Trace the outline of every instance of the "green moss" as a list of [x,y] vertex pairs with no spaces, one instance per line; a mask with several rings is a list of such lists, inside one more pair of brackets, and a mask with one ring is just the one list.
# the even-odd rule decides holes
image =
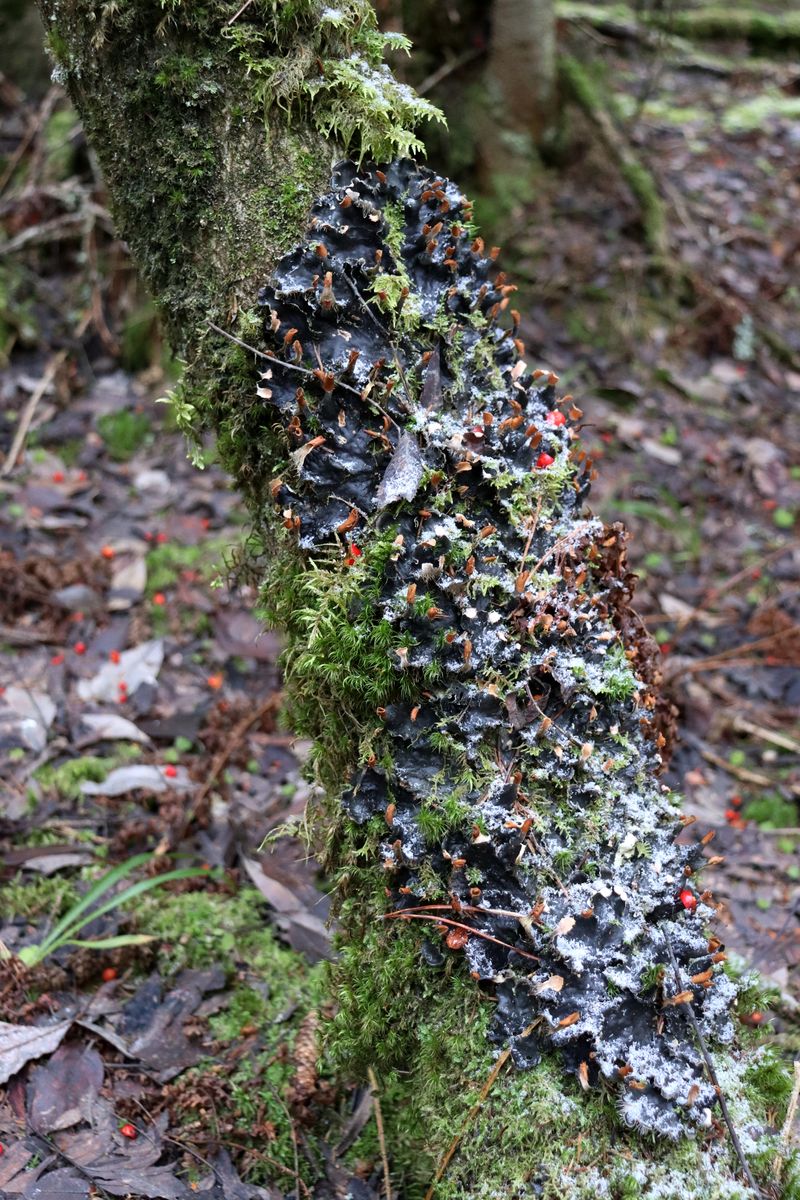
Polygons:
[[397,552],[393,529],[376,537],[350,567],[342,554],[340,571],[330,569],[331,562],[305,565],[287,543],[275,559],[261,590],[262,614],[269,622],[287,630],[289,638],[283,659],[287,700],[286,718],[295,732],[316,739],[311,761],[319,780],[330,795],[338,795],[349,768],[363,755],[364,739],[371,741],[380,722],[376,710],[401,697],[413,698],[414,691],[401,668],[399,652],[408,642],[399,641],[390,623],[377,617],[377,604],[384,565],[389,555]]
[[0,911],[9,919],[17,917],[30,918],[46,916],[54,920],[70,909],[78,898],[78,892],[72,879],[67,879],[61,874],[52,876],[28,875],[17,877],[10,882],[0,887]]
[[226,551],[231,551],[230,538],[211,537],[195,545],[183,545],[173,542],[167,542],[153,547],[146,556],[147,574],[147,595],[165,591],[174,585],[183,571],[196,571],[207,583],[219,574],[221,561]]
[[[324,968],[309,966],[302,957],[280,944],[268,924],[263,901],[255,889],[244,889],[233,895],[198,891],[145,897],[134,914],[138,930],[155,936],[159,941],[158,967],[164,973],[223,964],[229,972],[232,995],[223,1009],[209,1019],[210,1032],[219,1045],[219,1055],[257,1030],[258,1040],[246,1057],[237,1056],[226,1076],[225,1092],[206,1115],[204,1133],[255,1151],[248,1158],[256,1164],[248,1173],[248,1182],[286,1182],[285,1172],[294,1170],[294,1150],[286,1104],[286,1091],[296,1069],[291,1055],[297,1033],[308,1014],[319,1010],[324,998]],[[217,1055],[182,1077],[182,1086],[202,1091],[203,1076],[218,1072]],[[304,1161],[303,1178],[312,1183],[314,1171]],[[265,1142],[264,1123],[272,1129]],[[267,1152],[262,1161],[259,1149]]]
[[51,182],[60,182],[67,179],[74,173],[75,161],[75,151],[69,135],[78,127],[79,119],[75,111],[70,105],[52,113],[44,128],[45,165],[44,169],[45,177]]
[[68,760],[58,765],[46,764],[38,768],[34,773],[34,777],[45,792],[53,793],[62,798],[74,800],[79,798],[81,793],[81,785],[84,781],[101,782],[105,779],[116,760],[94,756],[87,756],[80,758]]
[[768,829],[785,828],[792,828],[797,825],[798,815],[797,805],[785,800],[778,792],[764,792],[758,797],[749,802],[744,809],[744,815],[748,820],[752,820],[764,828]]
[[116,412],[105,414],[98,419],[97,424],[98,431],[104,440],[110,456],[117,461],[127,461],[146,443],[151,434],[152,423],[150,417],[145,413],[125,409]]

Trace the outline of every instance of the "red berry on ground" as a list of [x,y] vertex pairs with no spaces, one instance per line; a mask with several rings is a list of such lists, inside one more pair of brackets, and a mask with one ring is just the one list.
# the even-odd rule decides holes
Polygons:
[[107,967],[102,972],[102,978],[103,982],[109,982],[115,980],[117,976],[116,968],[112,967]]
[[224,681],[223,674],[213,674],[208,676],[206,682],[208,687],[214,690],[218,690],[222,688]]
[[553,456],[543,451],[538,457],[535,464],[538,469],[543,469],[548,467],[553,464],[555,460]]
[[83,641],[79,641],[74,644],[73,648],[74,652],[78,655],[83,655],[86,651],[86,645]]
[[134,1139],[137,1137],[137,1131],[134,1125],[128,1122],[119,1127],[119,1131],[121,1135],[127,1138]]
[[736,809],[730,808],[725,810],[725,817],[726,821],[731,822],[738,820],[739,816]]
[[112,663],[119,664],[121,656],[119,650],[112,650],[109,654],[109,658]]
[[100,552],[103,558],[109,559],[113,558],[115,553],[114,548],[109,545],[105,545],[101,548]]
[[166,598],[164,594],[160,592],[156,592],[153,597],[153,603],[158,606],[163,606],[166,602]]
[[173,765],[167,765],[164,769],[164,774],[169,778],[174,778],[178,775],[177,768]]
[[362,550],[358,546],[351,542],[350,549],[350,554],[355,558],[359,558],[362,554]]
[[690,888],[684,888],[680,893],[679,898],[681,903],[686,910],[691,912],[695,910],[698,902],[696,897]]
[[51,657],[51,665],[58,666],[63,664],[65,655],[63,653],[59,653]]
[[168,538],[167,534],[163,532],[159,532],[156,536],[156,542],[159,544],[163,544],[167,542]]
[[63,483],[65,478],[63,471],[55,471],[52,475],[52,481],[55,483]]
[[561,412],[557,410],[553,410],[546,413],[545,419],[548,424],[558,427],[566,424],[566,416]]

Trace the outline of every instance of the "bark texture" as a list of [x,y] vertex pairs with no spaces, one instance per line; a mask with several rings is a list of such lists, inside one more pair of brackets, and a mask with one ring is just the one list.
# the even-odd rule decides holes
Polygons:
[[656,1200],[753,1200],[723,1127],[687,1014],[689,1004],[710,1041],[753,1169],[769,1184],[776,1145],[770,1122],[786,1099],[787,1073],[763,1050],[736,1045],[731,1018],[737,992],[702,924],[709,913],[693,874],[700,852],[675,844],[676,806],[655,780],[657,731],[643,645],[629,631],[628,583],[618,537],[581,512],[588,468],[573,444],[578,412],[557,402],[555,377],[526,365],[508,285],[472,228],[470,207],[454,185],[401,159],[380,167],[332,164],[347,147],[386,160],[415,148],[408,124],[427,110],[383,70],[372,10],[359,0],[333,8],[308,0],[188,3],[177,0],[40,0],[58,64],[102,161],[120,221],[189,367],[175,407],[188,432],[211,428],[270,551],[262,601],[288,633],[286,683],[296,728],[317,738],[315,769],[327,795],[321,816],[345,934],[333,981],[339,1012],[326,1035],[326,1054],[344,1071],[381,1071],[387,1139],[404,1196],[420,1196],[436,1171],[436,1195],[443,1198],[646,1196]]

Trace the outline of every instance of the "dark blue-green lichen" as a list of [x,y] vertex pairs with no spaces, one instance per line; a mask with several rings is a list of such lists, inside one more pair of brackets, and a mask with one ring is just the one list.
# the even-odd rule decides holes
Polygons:
[[[328,193],[315,203],[307,240],[283,259],[261,298],[266,312],[260,392],[266,425],[280,424],[290,453],[272,494],[295,561],[329,596],[289,642],[288,680],[308,654],[326,692],[320,725],[340,698],[347,711],[336,754],[341,808],[353,828],[386,830],[375,853],[385,875],[387,921],[425,921],[497,1000],[490,1036],[522,1067],[532,1066],[550,1044],[586,1089],[611,1083],[628,1124],[674,1138],[711,1123],[717,1101],[683,1004],[669,1001],[686,991],[704,1035],[717,1046],[733,1042],[730,1008],[736,992],[705,929],[711,911],[692,882],[703,848],[675,840],[681,825],[674,799],[658,780],[659,759],[647,686],[633,672],[614,617],[620,608],[619,535],[582,511],[589,476],[575,451],[573,422],[557,403],[554,376],[528,369],[509,308],[510,288],[471,229],[469,206],[454,184],[403,160],[380,170],[340,165]],[[371,695],[353,650],[337,652],[344,628],[363,631],[363,655],[377,686]],[[315,734],[314,703],[306,695],[299,722]],[[680,967],[680,987],[669,970],[670,947]],[[426,952],[431,969],[442,953],[432,940]]]

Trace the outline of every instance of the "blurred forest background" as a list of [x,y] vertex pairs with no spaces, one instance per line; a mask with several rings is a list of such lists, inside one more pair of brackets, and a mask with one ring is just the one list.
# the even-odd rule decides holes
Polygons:
[[[164,398],[181,374],[113,222],[95,158],[42,50],[43,34],[32,0],[0,0],[0,807],[0,939],[13,949],[31,945],[107,866],[143,853],[181,849],[202,864],[208,878],[107,914],[91,933],[120,941],[103,951],[54,952],[35,991],[0,984],[0,1020],[37,1016],[60,988],[82,994],[125,1049],[139,1036],[138,1056],[152,1071],[105,1081],[112,1127],[148,1125],[147,1195],[181,1195],[179,1174],[213,1158],[219,1197],[263,1194],[234,1188],[294,1173],[294,1150],[276,1096],[287,1081],[302,1091],[308,1012],[297,954],[316,964],[330,953],[325,908],[300,842],[283,838],[270,855],[258,852],[267,834],[301,815],[309,789],[301,774],[304,750],[280,724],[279,640],[258,623],[252,579],[238,565],[247,531],[241,506],[207,446],[201,472],[189,460]],[[376,0],[381,25],[408,34],[415,50],[392,69],[445,111],[449,125],[424,130],[429,162],[473,193],[486,240],[503,246],[498,264],[520,288],[513,299],[530,362],[556,371],[584,413],[583,444],[599,469],[589,504],[604,520],[628,525],[639,616],[662,647],[665,694],[675,707],[680,739],[666,775],[726,860],[709,871],[726,943],[746,956],[776,989],[773,1012],[754,1011],[794,1053],[800,1041],[794,999],[800,974],[800,540],[800,16],[789,2],[688,9],[670,0],[637,0],[630,6],[559,0],[554,9],[536,0]],[[341,1157],[364,1181],[379,1150],[365,1118],[351,1123]],[[145,1024],[114,1023],[110,996],[128,978]],[[29,1158],[0,1161],[0,1186],[21,1194]],[[291,1054],[258,1031],[281,1015],[297,1036]],[[0,1136],[10,1138],[21,1116],[13,1098],[0,1107]],[[71,1136],[41,1122],[43,1155]],[[121,943],[130,934],[158,939],[146,947]],[[59,1062],[39,1090],[59,1087]],[[268,1082],[256,1105],[252,1071]],[[150,972],[151,1000],[141,997],[142,972]]]

